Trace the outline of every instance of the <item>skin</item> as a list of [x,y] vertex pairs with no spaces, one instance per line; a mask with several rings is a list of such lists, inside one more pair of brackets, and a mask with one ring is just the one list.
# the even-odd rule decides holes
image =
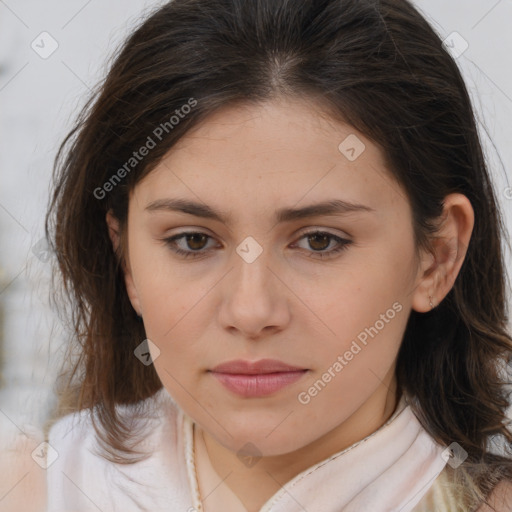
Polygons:
[[[258,510],[283,484],[307,468],[374,432],[390,417],[396,406],[395,362],[410,311],[430,311],[429,295],[437,305],[451,289],[462,264],[474,222],[472,206],[466,197],[455,193],[446,198],[442,225],[433,252],[415,253],[411,209],[406,195],[386,169],[381,149],[351,126],[328,118],[313,101],[279,98],[260,105],[237,105],[219,110],[185,135],[168,153],[159,165],[133,189],[129,203],[124,266],[127,290],[134,309],[143,316],[147,336],[161,351],[154,364],[162,383],[203,434],[211,463],[220,476],[230,475],[224,482],[249,510]],[[228,391],[207,370],[231,359],[255,360],[271,357],[309,370],[300,380],[265,398],[243,398]],[[296,397],[319,379],[365,328],[372,326],[397,302],[403,307],[322,390],[305,405]],[[306,218],[278,224],[273,217],[276,208],[301,207],[328,199],[340,199],[365,205],[375,211]],[[166,210],[149,211],[145,208],[154,201],[171,197],[198,201],[232,216],[229,223]],[[176,241],[179,248],[191,252],[198,249],[204,254],[196,259],[176,255],[163,239],[186,231],[200,231],[213,238]],[[246,263],[235,250],[247,236],[253,237],[264,250],[254,262]],[[365,144],[365,150],[352,162],[337,147],[352,133]],[[336,240],[303,236],[318,230],[352,241],[331,258],[320,259],[318,252],[328,253],[338,246]],[[246,467],[237,456],[237,451],[250,441],[263,457],[252,467]],[[107,221],[114,248],[121,240],[118,222],[109,212]]]
[[42,512],[46,511],[46,469],[37,464],[35,460],[44,461],[43,450],[40,446],[43,438],[42,433],[36,437],[14,429],[5,415],[0,414],[0,476],[0,512],[6,511]]
[[506,512],[512,510],[512,482],[506,481],[501,481],[493,490],[488,500],[488,506],[486,503],[480,507],[477,512]]

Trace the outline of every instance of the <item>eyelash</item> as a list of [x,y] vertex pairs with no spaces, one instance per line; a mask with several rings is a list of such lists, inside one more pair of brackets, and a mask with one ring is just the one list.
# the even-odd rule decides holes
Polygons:
[[[312,258],[326,259],[331,258],[335,255],[347,249],[347,247],[353,242],[350,240],[344,239],[331,233],[317,230],[308,232],[302,234],[299,240],[315,235],[326,235],[330,238],[335,240],[339,244],[338,247],[327,252],[312,251]],[[204,256],[208,251],[188,251],[178,248],[175,243],[178,240],[190,235],[204,235],[210,239],[213,238],[205,233],[194,231],[192,232],[184,232],[165,239],[163,240],[168,247],[177,254],[186,258],[196,258]]]

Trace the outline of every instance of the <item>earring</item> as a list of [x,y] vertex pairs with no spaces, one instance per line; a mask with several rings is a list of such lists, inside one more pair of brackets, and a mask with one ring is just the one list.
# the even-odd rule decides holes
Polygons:
[[433,303],[432,298],[433,297],[429,296],[430,306],[432,310],[435,306]]

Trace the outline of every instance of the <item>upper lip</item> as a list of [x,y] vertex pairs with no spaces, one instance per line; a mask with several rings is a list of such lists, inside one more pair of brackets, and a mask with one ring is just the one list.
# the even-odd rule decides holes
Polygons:
[[286,364],[280,360],[272,359],[262,359],[257,361],[235,360],[229,361],[218,365],[211,370],[211,371],[219,373],[238,374],[261,374],[282,372],[301,371],[306,369]]

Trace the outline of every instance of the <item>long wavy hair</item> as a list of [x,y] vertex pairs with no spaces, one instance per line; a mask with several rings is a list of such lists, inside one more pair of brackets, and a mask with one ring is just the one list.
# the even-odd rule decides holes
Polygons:
[[[502,249],[506,234],[481,145],[470,97],[457,65],[423,15],[406,0],[173,0],[151,13],[114,54],[106,75],[80,113],[75,126],[63,142],[55,159],[54,188],[46,219],[46,234],[57,256],[59,281],[54,283],[69,320],[76,356],[65,374],[62,396],[72,396],[57,414],[90,408],[96,412],[100,424],[94,426],[110,460],[129,464],[137,453],[130,424],[115,411],[118,404],[137,407],[163,387],[154,367],[142,365],[132,352],[146,338],[143,324],[128,300],[122,270],[123,249],[115,255],[104,218],[111,209],[125,233],[130,192],[184,134],[219,108],[237,103],[261,103],[282,95],[314,100],[325,106],[332,118],[349,123],[381,147],[391,173],[404,190],[412,208],[416,248],[430,249],[446,195],[460,192],[469,198],[475,214],[474,229],[460,273],[446,298],[429,313],[411,312],[397,361],[397,377],[401,389],[411,397],[413,410],[432,437],[447,446],[456,441],[469,455],[460,468],[467,503],[481,503],[499,480],[512,479],[512,463],[509,453],[492,451],[492,441],[500,437],[508,446],[512,440],[505,412],[509,402],[502,370],[511,357],[512,339],[507,329],[506,279]],[[126,168],[134,151],[146,144],[150,136],[156,144],[141,161]]]

